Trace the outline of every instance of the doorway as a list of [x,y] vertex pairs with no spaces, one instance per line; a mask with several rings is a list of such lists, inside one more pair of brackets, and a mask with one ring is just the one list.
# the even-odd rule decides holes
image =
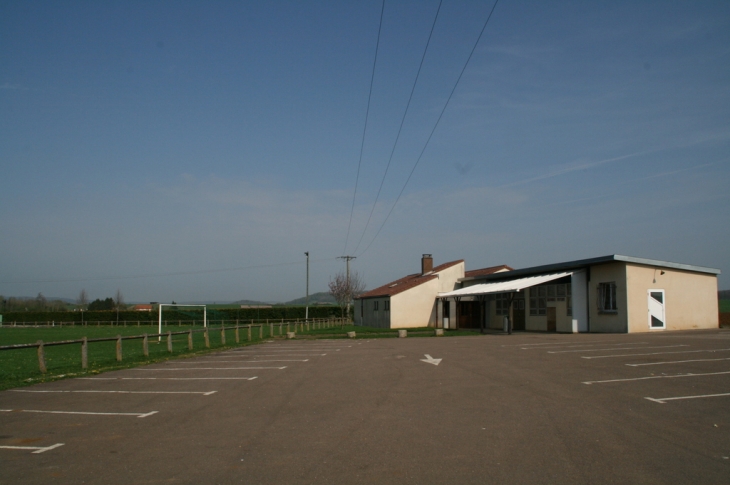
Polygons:
[[665,294],[664,290],[649,289],[648,292],[648,305],[649,325],[650,329],[666,329],[665,318]]
[[513,320],[513,330],[525,330],[525,299],[514,299],[512,304]]
[[556,312],[556,307],[549,307],[545,310],[547,310],[547,332],[556,332],[556,326],[557,321]]

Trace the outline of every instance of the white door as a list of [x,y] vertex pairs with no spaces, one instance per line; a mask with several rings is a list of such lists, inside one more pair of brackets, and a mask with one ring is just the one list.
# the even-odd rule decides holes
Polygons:
[[648,292],[648,321],[650,329],[663,329],[666,327],[665,318],[665,294],[664,290],[650,289]]

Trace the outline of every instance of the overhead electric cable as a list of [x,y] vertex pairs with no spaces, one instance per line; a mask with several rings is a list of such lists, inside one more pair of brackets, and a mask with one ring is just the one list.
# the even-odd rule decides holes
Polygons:
[[373,238],[365,249],[359,256],[363,255],[377,238],[389,218],[402,195],[429,144],[432,137],[438,126],[441,119],[465,71],[488,24],[496,7],[499,0],[495,0],[494,4],[466,61],[433,127],[415,163],[398,196],[392,206],[386,217]]
[[413,96],[428,49],[435,27],[443,0],[439,0],[438,6],[427,41],[412,88],[393,146],[383,176],[367,221],[359,240],[353,252],[354,254],[359,247],[368,228],[382,189],[384,182],[389,170],[394,154]]
[[370,105],[371,99],[378,53],[379,49],[379,44],[382,27],[382,23],[384,11],[385,0],[382,0],[380,19],[374,59],[371,77],[368,100],[362,137],[356,177],[356,181],[351,208],[351,212],[348,224],[345,246],[343,250],[343,254],[346,253],[354,210],[355,203],[361,165],[363,155],[366,132],[368,122]]

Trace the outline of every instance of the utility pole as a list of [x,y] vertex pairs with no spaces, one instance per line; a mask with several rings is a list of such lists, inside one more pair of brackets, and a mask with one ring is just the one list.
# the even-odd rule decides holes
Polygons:
[[305,317],[305,321],[308,321],[308,314],[309,292],[309,252],[305,252],[306,258],[306,298]]
[[349,319],[349,314],[350,302],[352,299],[351,289],[350,274],[349,266],[350,260],[357,258],[354,256],[342,256],[337,258],[346,260],[346,280],[348,295],[346,313]]

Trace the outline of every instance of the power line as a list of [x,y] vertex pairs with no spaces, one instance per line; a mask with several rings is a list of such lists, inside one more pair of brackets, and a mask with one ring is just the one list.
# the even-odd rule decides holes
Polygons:
[[411,91],[392,149],[383,176],[367,221],[359,240],[353,252],[357,252],[368,228],[382,189],[384,182],[389,170],[394,154],[412,99],[428,49],[435,27],[443,0],[439,0],[438,6],[427,41]]
[[345,245],[343,252],[346,252],[347,246],[349,241],[349,237],[356,198],[357,189],[359,181],[359,176],[363,154],[366,131],[368,122],[371,99],[378,53],[379,49],[379,44],[382,27],[382,23],[384,11],[385,0],[382,1],[382,2],[378,34],[377,38],[375,54],[371,76],[368,100],[366,111],[365,122],[362,135],[360,151],[357,169],[355,189],[354,188],[353,198]]
[[432,137],[438,126],[441,119],[471,59],[482,36],[490,20],[499,0],[495,0],[494,4],[466,61],[437,119],[435,124],[428,137],[425,144],[416,161],[398,196],[392,206],[386,217],[373,238],[365,249],[360,255],[361,256],[365,253],[376,239],[389,218],[402,195],[429,144]]

